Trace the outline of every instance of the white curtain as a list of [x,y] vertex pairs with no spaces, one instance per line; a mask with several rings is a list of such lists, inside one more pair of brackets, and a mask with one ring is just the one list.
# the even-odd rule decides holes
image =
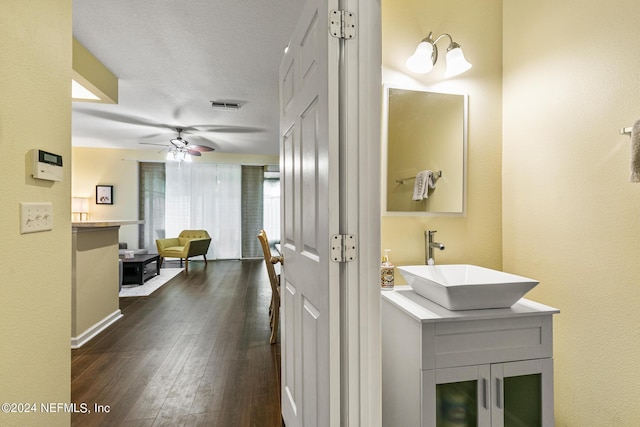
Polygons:
[[176,236],[184,229],[203,229],[208,231],[213,239],[206,259],[241,259],[241,165],[179,162],[166,162],[166,190],[165,201],[166,233],[167,237]]
[[263,219],[264,229],[271,241],[280,241],[280,224],[281,220],[280,215],[280,179],[264,179],[264,190],[263,194],[264,200],[264,221]]

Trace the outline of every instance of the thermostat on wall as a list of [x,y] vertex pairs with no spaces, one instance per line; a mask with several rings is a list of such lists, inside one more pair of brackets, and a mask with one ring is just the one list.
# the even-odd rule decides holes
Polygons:
[[54,181],[62,181],[63,177],[62,156],[37,149],[33,150],[34,156],[33,169],[32,174],[33,178]]

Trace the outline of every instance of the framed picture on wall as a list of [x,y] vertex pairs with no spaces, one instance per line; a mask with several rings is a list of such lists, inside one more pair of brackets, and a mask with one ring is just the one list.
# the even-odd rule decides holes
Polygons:
[[96,204],[104,204],[113,205],[113,185],[96,185]]

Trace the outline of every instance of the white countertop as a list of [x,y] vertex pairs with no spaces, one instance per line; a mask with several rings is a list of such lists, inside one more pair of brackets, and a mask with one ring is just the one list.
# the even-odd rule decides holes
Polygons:
[[415,293],[410,286],[396,286],[393,291],[381,291],[381,297],[402,310],[422,323],[443,321],[444,320],[469,320],[489,318],[505,318],[536,315],[547,314],[556,314],[560,312],[558,309],[548,306],[523,298],[509,308],[493,309],[471,310],[451,311]]
[[94,221],[76,221],[72,222],[72,228],[94,228],[117,227],[125,225],[139,224],[143,224],[145,220],[98,220]]

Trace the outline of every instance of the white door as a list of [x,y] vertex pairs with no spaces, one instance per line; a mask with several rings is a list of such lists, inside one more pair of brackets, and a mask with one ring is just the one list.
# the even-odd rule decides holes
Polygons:
[[287,427],[340,426],[340,289],[339,264],[330,260],[330,237],[339,232],[339,187],[338,76],[339,40],[329,35],[329,12],[338,6],[338,0],[308,0],[280,67],[280,102],[282,213],[281,246],[284,258],[281,280],[282,415]]

